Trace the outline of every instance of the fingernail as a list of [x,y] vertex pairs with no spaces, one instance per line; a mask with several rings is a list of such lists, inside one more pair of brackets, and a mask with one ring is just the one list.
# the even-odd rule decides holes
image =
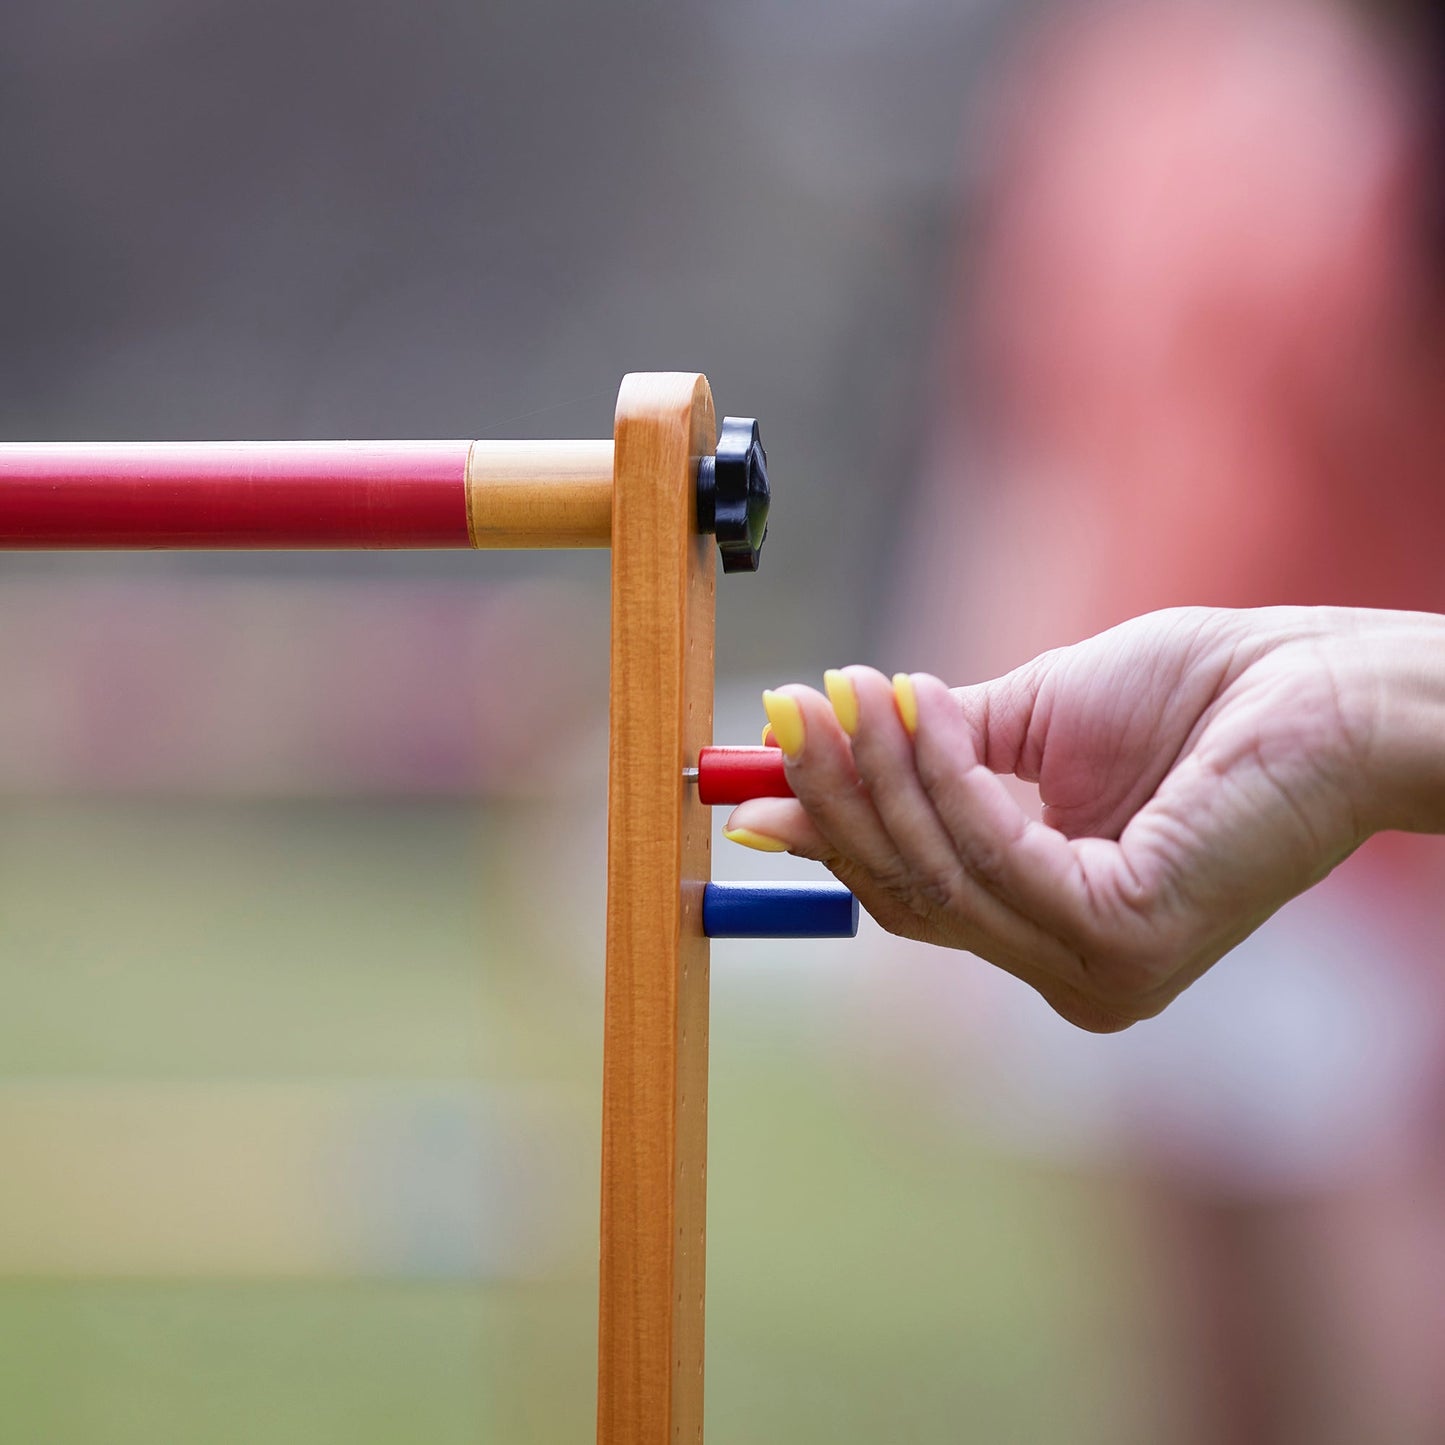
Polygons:
[[856,692],[849,678],[840,670],[827,670],[824,674],[825,690],[841,726],[850,737],[854,735],[858,726],[859,713]]
[[796,758],[803,750],[805,735],[804,724],[800,706],[796,700],[786,695],[768,690],[762,693],[762,701],[777,742],[789,758]]
[[892,683],[899,716],[908,734],[912,736],[916,733],[918,718],[917,698],[911,676],[905,673],[900,673],[893,676]]
[[766,747],[778,747],[779,745],[773,732],[771,724],[769,723],[764,725],[761,736],[762,745]]
[[780,840],[746,828],[723,829],[723,836],[729,841],[757,851],[770,852],[786,852],[788,845]]

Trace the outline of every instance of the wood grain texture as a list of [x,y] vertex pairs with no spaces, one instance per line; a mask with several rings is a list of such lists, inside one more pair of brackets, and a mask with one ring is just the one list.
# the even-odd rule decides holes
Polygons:
[[598,1420],[598,1445],[660,1445],[702,1439],[709,952],[701,924],[702,893],[710,872],[710,817],[681,775],[710,740],[712,719],[715,568],[712,539],[695,532],[695,473],[698,456],[714,451],[717,430],[706,378],[692,374],[638,374],[625,378],[617,404],[612,522],[612,611],[606,994],[604,1036]]
[[610,538],[613,461],[613,441],[544,442],[475,441],[470,448],[466,470],[467,517],[470,545],[480,548],[607,547]]

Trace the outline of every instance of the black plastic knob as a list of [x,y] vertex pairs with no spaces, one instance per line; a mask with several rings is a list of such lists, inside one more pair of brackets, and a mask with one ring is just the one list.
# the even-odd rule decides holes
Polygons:
[[715,534],[725,573],[758,571],[761,548],[766,537],[770,495],[766,457],[755,418],[723,418],[715,456],[700,458],[698,470],[698,523],[701,531]]

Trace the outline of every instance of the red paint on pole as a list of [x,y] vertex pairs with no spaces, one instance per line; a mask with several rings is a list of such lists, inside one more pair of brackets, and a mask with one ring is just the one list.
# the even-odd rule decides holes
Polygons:
[[465,469],[469,441],[416,442],[14,443],[0,445],[0,549],[208,549],[468,548]]
[[778,747],[707,747],[700,750],[697,780],[699,801],[706,805],[731,805],[759,797],[793,797],[793,791],[786,778],[784,753]]

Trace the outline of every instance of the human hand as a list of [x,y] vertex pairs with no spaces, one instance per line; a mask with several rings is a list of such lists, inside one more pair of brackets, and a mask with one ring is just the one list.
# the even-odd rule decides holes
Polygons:
[[[818,859],[850,887],[875,920],[899,935],[972,951],[1030,983],[1065,1019],[1094,1032],[1114,1031],[1155,1013],[1288,900],[1320,879],[1373,832],[1388,827],[1445,828],[1440,738],[1445,738],[1445,621],[1428,615],[1317,608],[1179,609],[1145,615],[1076,645],[1047,653],[1000,679],[954,690],[925,674],[888,679],[865,666],[827,674],[828,697],[796,683],[764,697],[797,799],[755,799],[734,810],[726,832],[736,841]],[[1043,821],[1028,818],[997,775],[1007,773],[1039,783]]]

